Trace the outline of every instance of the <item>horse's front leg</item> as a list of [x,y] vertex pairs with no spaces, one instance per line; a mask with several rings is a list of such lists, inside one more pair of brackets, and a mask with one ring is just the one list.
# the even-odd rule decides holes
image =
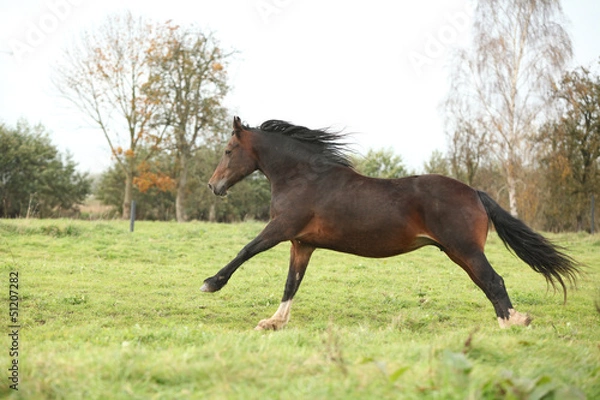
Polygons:
[[234,259],[225,266],[215,275],[205,280],[203,285],[200,290],[204,292],[215,292],[223,288],[233,274],[243,263],[257,254],[267,250],[284,241],[290,239],[290,232],[284,228],[287,225],[282,220],[272,220],[263,230],[260,234],[243,248]]
[[303,278],[311,256],[315,248],[309,245],[304,244],[297,240],[292,240],[292,245],[291,249],[289,270],[282,300],[278,309],[271,318],[262,320],[258,324],[255,330],[278,330],[285,326],[289,320],[292,302],[293,298],[297,291]]

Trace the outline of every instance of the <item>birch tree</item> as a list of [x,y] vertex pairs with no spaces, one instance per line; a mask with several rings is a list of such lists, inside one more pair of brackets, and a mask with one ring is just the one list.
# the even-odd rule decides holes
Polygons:
[[458,124],[452,122],[464,120],[482,122],[485,127],[476,134],[488,136],[486,140],[492,146],[489,154],[501,165],[508,195],[511,215],[518,216],[519,169],[527,162],[532,138],[552,99],[548,94],[555,80],[560,77],[572,55],[571,39],[563,26],[564,18],[559,0],[479,0],[474,15],[471,47],[457,51],[451,75],[451,87],[445,103],[448,130]]

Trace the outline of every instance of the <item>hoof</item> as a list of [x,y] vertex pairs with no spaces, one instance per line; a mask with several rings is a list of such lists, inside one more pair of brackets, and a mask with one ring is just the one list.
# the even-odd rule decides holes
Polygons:
[[509,309],[509,319],[504,319],[499,317],[498,320],[500,327],[504,329],[513,326],[527,326],[531,323],[532,319],[528,314],[522,314],[518,312],[513,309]]
[[228,282],[226,280],[213,277],[212,277],[205,280],[204,283],[200,289],[203,293],[204,292],[210,293],[218,291]]
[[284,321],[272,319],[264,319],[263,321],[262,319],[254,329],[255,330],[259,331],[266,330],[272,330],[274,331],[279,330],[284,327],[285,323]]
[[214,292],[216,292],[206,283],[204,283],[200,289],[200,291],[209,293]]

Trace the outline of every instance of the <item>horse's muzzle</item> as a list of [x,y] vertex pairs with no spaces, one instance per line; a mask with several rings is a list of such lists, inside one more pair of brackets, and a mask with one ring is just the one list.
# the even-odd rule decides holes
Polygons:
[[225,182],[222,180],[220,181],[213,185],[213,184],[209,182],[208,185],[209,189],[216,195],[222,197],[226,196],[227,194],[227,190]]

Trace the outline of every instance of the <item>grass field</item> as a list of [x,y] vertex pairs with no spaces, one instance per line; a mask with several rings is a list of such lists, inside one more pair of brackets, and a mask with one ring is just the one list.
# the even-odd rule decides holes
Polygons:
[[[210,295],[199,291],[202,282],[228,262],[262,227],[261,223],[223,224],[137,222],[135,233],[128,233],[128,223],[119,221],[0,220],[0,277],[4,301],[0,321],[4,330],[0,344],[0,397],[12,399],[270,399],[483,399],[600,398],[600,315],[594,304],[600,300],[600,237],[583,234],[550,235],[552,240],[569,248],[569,253],[588,266],[587,275],[580,280],[578,290],[570,290],[568,303],[562,306],[562,294],[549,291],[543,278],[509,253],[492,233],[487,246],[487,256],[504,279],[516,309],[534,317],[531,327],[500,330],[490,303],[464,272],[433,247],[390,259],[366,259],[317,249],[296,299],[288,327],[278,332],[254,332],[257,321],[271,316],[279,304],[287,272],[289,244],[285,243],[248,261],[221,291]],[[12,347],[9,295],[11,272],[18,272],[18,357],[8,356]],[[18,392],[10,388],[11,361],[18,359]]]

